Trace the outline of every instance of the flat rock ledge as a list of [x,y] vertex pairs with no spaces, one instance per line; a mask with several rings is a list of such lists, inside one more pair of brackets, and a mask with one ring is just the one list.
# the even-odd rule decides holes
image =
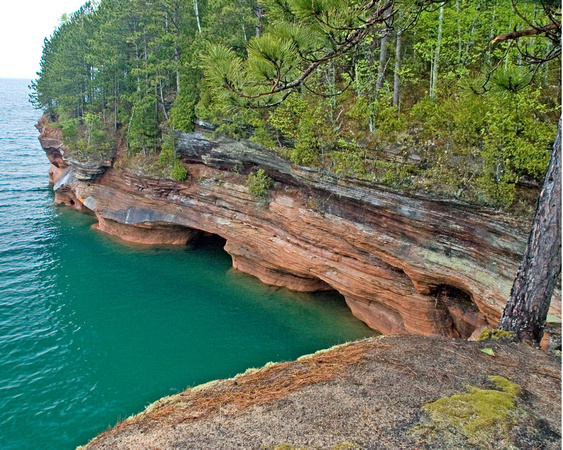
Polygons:
[[[160,400],[92,440],[83,448],[90,449],[302,449],[332,449],[355,448],[369,449],[484,448],[561,449],[561,362],[559,357],[524,344],[506,341],[471,342],[452,338],[409,335],[371,338],[343,345],[289,362],[269,364],[260,369],[252,369],[231,379],[215,381]],[[492,439],[484,443],[470,443],[464,433],[452,427],[441,434],[422,410],[422,406],[441,398],[469,392],[472,386],[484,389],[496,389],[489,376],[502,376],[521,387],[515,403],[518,412],[508,429],[501,426]]]

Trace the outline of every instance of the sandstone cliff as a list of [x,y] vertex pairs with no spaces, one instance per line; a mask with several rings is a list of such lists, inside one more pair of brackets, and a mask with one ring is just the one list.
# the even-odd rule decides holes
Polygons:
[[[412,333],[467,337],[477,328],[486,325],[496,326],[507,298],[525,246],[526,229],[504,214],[451,201],[435,200],[353,180],[343,179],[295,165],[250,143],[225,138],[214,140],[199,132],[178,135],[178,152],[189,177],[183,182],[151,177],[123,168],[111,161],[74,161],[65,151],[59,132],[41,122],[39,139],[51,163],[50,179],[55,191],[55,201],[96,214],[98,229],[132,242],[151,244],[186,244],[203,232],[219,235],[226,240],[225,250],[232,256],[234,268],[253,275],[266,283],[302,291],[337,290],[344,296],[354,315],[382,333]],[[274,182],[267,194],[267,201],[258,201],[247,188],[248,174],[261,167]],[[561,299],[554,297],[550,311],[553,316],[561,316]]]

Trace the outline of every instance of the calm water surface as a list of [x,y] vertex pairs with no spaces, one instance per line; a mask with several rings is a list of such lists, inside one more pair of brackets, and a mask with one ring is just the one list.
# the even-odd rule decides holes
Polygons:
[[372,334],[367,327],[352,317],[340,296],[297,294],[263,285],[254,278],[231,271],[231,259],[218,244],[209,243],[195,248],[155,248],[127,245],[91,229],[92,217],[53,204],[53,194],[48,185],[48,162],[40,147],[34,125],[41,114],[28,103],[28,80],[0,80],[0,449],[69,449],[82,444],[117,421],[135,413],[156,399],[212,379],[232,376],[252,366],[260,366],[269,361],[288,360],[319,349]]

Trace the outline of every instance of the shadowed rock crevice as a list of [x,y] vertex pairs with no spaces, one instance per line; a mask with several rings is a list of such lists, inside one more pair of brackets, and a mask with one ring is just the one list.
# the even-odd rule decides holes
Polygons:
[[216,234],[215,234],[202,231],[193,238],[189,243],[190,248],[215,248],[224,250],[226,243],[226,239]]
[[453,286],[443,284],[436,287],[432,293],[436,299],[437,308],[442,309],[450,318],[453,337],[469,338],[476,329],[488,325],[485,317],[473,301],[471,294],[463,290]]

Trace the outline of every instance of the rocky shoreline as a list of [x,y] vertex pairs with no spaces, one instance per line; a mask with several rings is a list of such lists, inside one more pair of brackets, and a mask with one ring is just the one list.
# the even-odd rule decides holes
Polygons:
[[[150,244],[187,244],[203,232],[218,235],[226,240],[225,250],[231,255],[235,269],[254,275],[265,283],[300,291],[336,290],[342,294],[355,316],[382,333],[413,333],[467,338],[478,328],[497,325],[525,247],[526,231],[519,222],[502,213],[457,202],[405,194],[389,188],[331,176],[314,170],[294,165],[252,143],[223,138],[212,140],[200,132],[179,134],[177,151],[188,175],[183,183],[163,178],[154,178],[120,167],[119,159],[81,162],[71,159],[63,144],[59,129],[51,127],[44,119],[37,125],[41,132],[39,139],[52,165],[49,174],[55,193],[55,201],[96,215],[98,229],[131,242]],[[248,189],[248,175],[262,168],[273,181],[264,201],[257,199]],[[558,292],[552,301],[550,316],[557,322],[561,316],[561,300]]]
[[[470,342],[458,339],[410,335],[371,338],[340,346],[289,362],[268,365],[225,380],[218,380],[157,401],[140,414],[127,419],[90,441],[85,449],[172,449],[176,448],[301,450],[308,449],[469,449],[484,448],[559,449],[561,444],[561,382],[560,359],[526,344],[507,341]],[[457,405],[441,417],[428,407],[443,398]],[[476,431],[465,425],[478,420]],[[486,413],[480,410],[481,402],[486,402]],[[484,348],[493,351],[495,356],[485,353]]]

